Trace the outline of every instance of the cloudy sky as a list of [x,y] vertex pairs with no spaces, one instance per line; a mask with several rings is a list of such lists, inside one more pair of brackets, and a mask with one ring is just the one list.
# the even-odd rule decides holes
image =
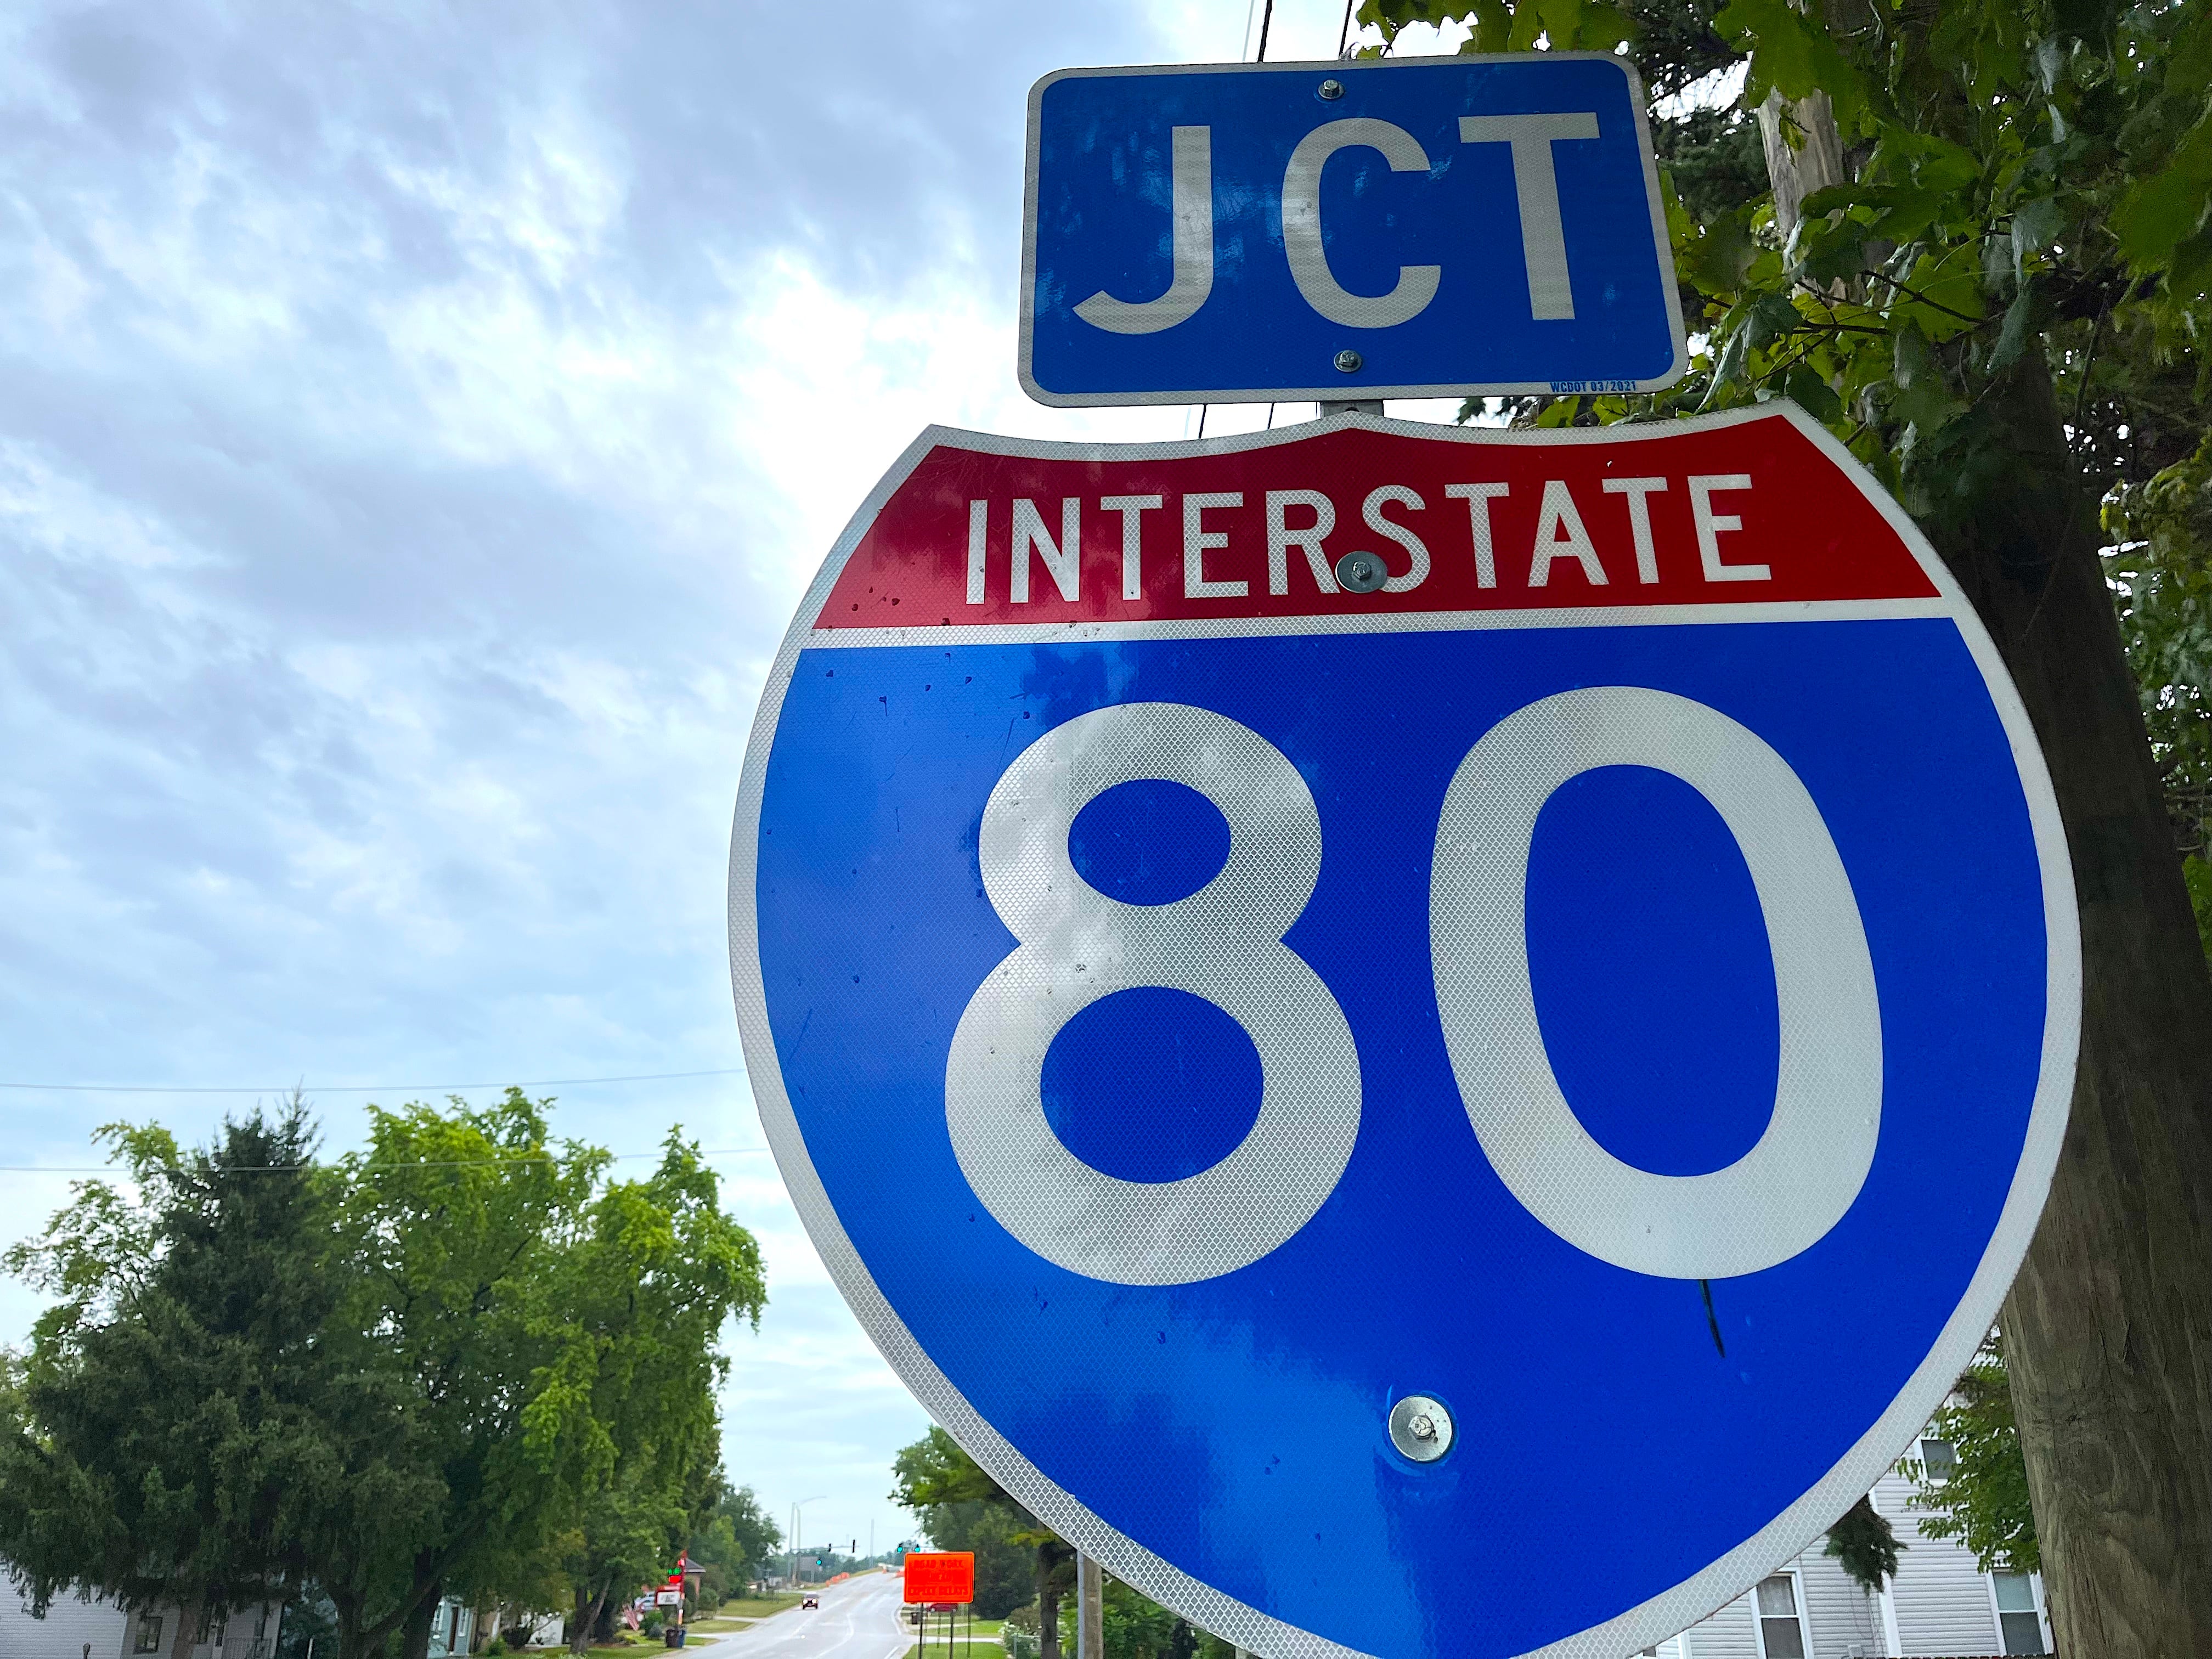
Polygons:
[[[872,0],[847,4],[19,4],[0,29],[0,1109],[8,1125],[0,1237],[20,1237],[60,1203],[100,1122],[152,1117],[203,1139],[226,1111],[302,1081],[336,1149],[358,1140],[363,1102],[434,1097],[445,1085],[691,1073],[713,1075],[556,1087],[559,1129],[635,1153],[677,1121],[716,1152],[730,1202],[766,1247],[772,1300],[758,1335],[732,1334],[726,1462],[778,1513],[810,1497],[806,1537],[890,1543],[911,1525],[886,1499],[889,1459],[926,1421],[842,1309],[759,1147],[726,982],[722,894],[730,810],[759,682],[796,599],[846,517],[926,422],[1046,435],[1182,436],[1188,410],[1055,412],[1026,404],[1012,375],[1025,91],[1065,65],[1236,60],[1256,44],[1248,0],[1125,0],[1118,5]],[[1341,0],[1279,0],[1270,58],[1333,55]],[[38,1301],[0,1285],[0,1342],[21,1343]]]

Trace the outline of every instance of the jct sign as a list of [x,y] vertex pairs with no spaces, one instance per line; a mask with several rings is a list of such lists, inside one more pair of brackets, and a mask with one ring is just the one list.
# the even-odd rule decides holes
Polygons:
[[[1685,1627],[1798,1550],[1869,1486],[1926,1419],[1989,1324],[2034,1225],[2062,1134],[2079,1010],[2075,914],[2054,803],[2017,699],[1972,611],[1906,521],[1815,424],[1782,409],[1671,425],[1543,434],[1446,431],[1361,419],[1216,443],[1089,450],[930,431],[888,477],[824,566],[769,677],[736,816],[730,908],[739,1016],[762,1115],[799,1207],[848,1301],[924,1404],[1032,1511],[1116,1574],[1238,1644],[1270,1655],[1620,1654]],[[1364,592],[1337,579],[1349,555],[1380,556],[1389,580]]]
[[1032,397],[1055,404],[1399,397],[1486,392],[1642,390],[1669,384],[1683,372],[1683,335],[1640,87],[1624,59],[1606,53],[1550,52],[1417,62],[1069,70],[1045,78],[1031,92],[1021,374]]

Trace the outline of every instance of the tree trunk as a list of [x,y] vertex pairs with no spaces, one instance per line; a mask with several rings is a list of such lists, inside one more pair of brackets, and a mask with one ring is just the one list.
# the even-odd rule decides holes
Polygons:
[[579,1659],[589,1650],[609,1595],[609,1588],[603,1587],[595,1592],[580,1585],[574,1592],[574,1620],[568,1636],[568,1651]]
[[1039,1620],[1040,1659],[1060,1659],[1059,1626],[1059,1596],[1055,1575],[1058,1564],[1055,1553],[1057,1547],[1050,1543],[1039,1544],[1036,1551],[1036,1577]]
[[1831,100],[1826,93],[1817,91],[1804,100],[1786,103],[1779,93],[1771,93],[1756,111],[1774,203],[1776,228],[1785,240],[1801,220],[1802,198],[1819,190],[1849,181]]
[[[2001,1316],[2057,1650],[2071,1659],[2156,1659],[2212,1652],[2212,987],[2097,549],[2100,539],[2039,357],[1990,391],[1980,412],[1990,433],[2002,433],[2009,462],[1974,500],[1949,508],[1929,533],[1983,619],[2018,686],[2049,763],[2069,848],[2081,918],[2084,984],[2080,1060],[2066,1143],[2039,1229]],[[1779,100],[1759,111],[1781,233],[1793,229],[1805,194],[1844,177],[1832,112],[1818,95],[1792,107],[1806,141],[1796,152],[1781,143]]]
[[177,1613],[177,1625],[170,1640],[170,1659],[191,1659],[191,1650],[197,1644],[198,1626],[204,1608],[198,1601],[179,1602]]
[[2010,667],[2048,758],[2070,848],[2081,923],[2084,983],[2081,1057],[2066,1143],[2039,1230],[2002,1313],[2006,1353],[2058,1650],[2070,1659],[2148,1659],[2212,1652],[2212,988],[2100,560],[2097,537],[2043,366],[2037,361],[1990,392],[1988,414],[2017,461],[1939,544]]
[[443,1598],[442,1580],[426,1586],[409,1610],[402,1625],[401,1659],[428,1659],[429,1646]]
[[345,1591],[342,1587],[325,1589],[331,1597],[336,1617],[337,1644],[337,1659],[366,1659],[362,1638],[363,1596]]

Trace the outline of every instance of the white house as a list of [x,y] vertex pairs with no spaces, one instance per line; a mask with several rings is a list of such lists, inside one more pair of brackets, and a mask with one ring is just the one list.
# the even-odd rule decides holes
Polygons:
[[[1867,1594],[1816,1546],[1744,1595],[1675,1638],[1646,1652],[1661,1659],[1981,1659],[1993,1656],[2051,1654],[2053,1650],[2039,1575],[1984,1574],[1971,1553],[1953,1541],[1923,1535],[1910,1482],[1892,1470],[1869,1496],[1904,1546],[1896,1577],[1878,1596]],[[1949,1445],[1923,1438],[1918,1455],[1933,1473],[1955,1461]]]
[[[176,1635],[177,1610],[172,1607],[130,1614],[106,1599],[57,1598],[44,1619],[35,1619],[21,1596],[0,1582],[0,1659],[169,1659]],[[190,1659],[272,1659],[282,1610],[270,1605],[198,1621]]]

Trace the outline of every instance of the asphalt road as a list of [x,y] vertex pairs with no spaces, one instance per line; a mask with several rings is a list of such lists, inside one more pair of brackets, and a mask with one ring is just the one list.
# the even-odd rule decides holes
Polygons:
[[912,1633],[899,1623],[901,1577],[892,1573],[872,1573],[821,1590],[819,1610],[792,1609],[744,1631],[717,1638],[711,1644],[713,1659],[900,1659],[913,1644]]

